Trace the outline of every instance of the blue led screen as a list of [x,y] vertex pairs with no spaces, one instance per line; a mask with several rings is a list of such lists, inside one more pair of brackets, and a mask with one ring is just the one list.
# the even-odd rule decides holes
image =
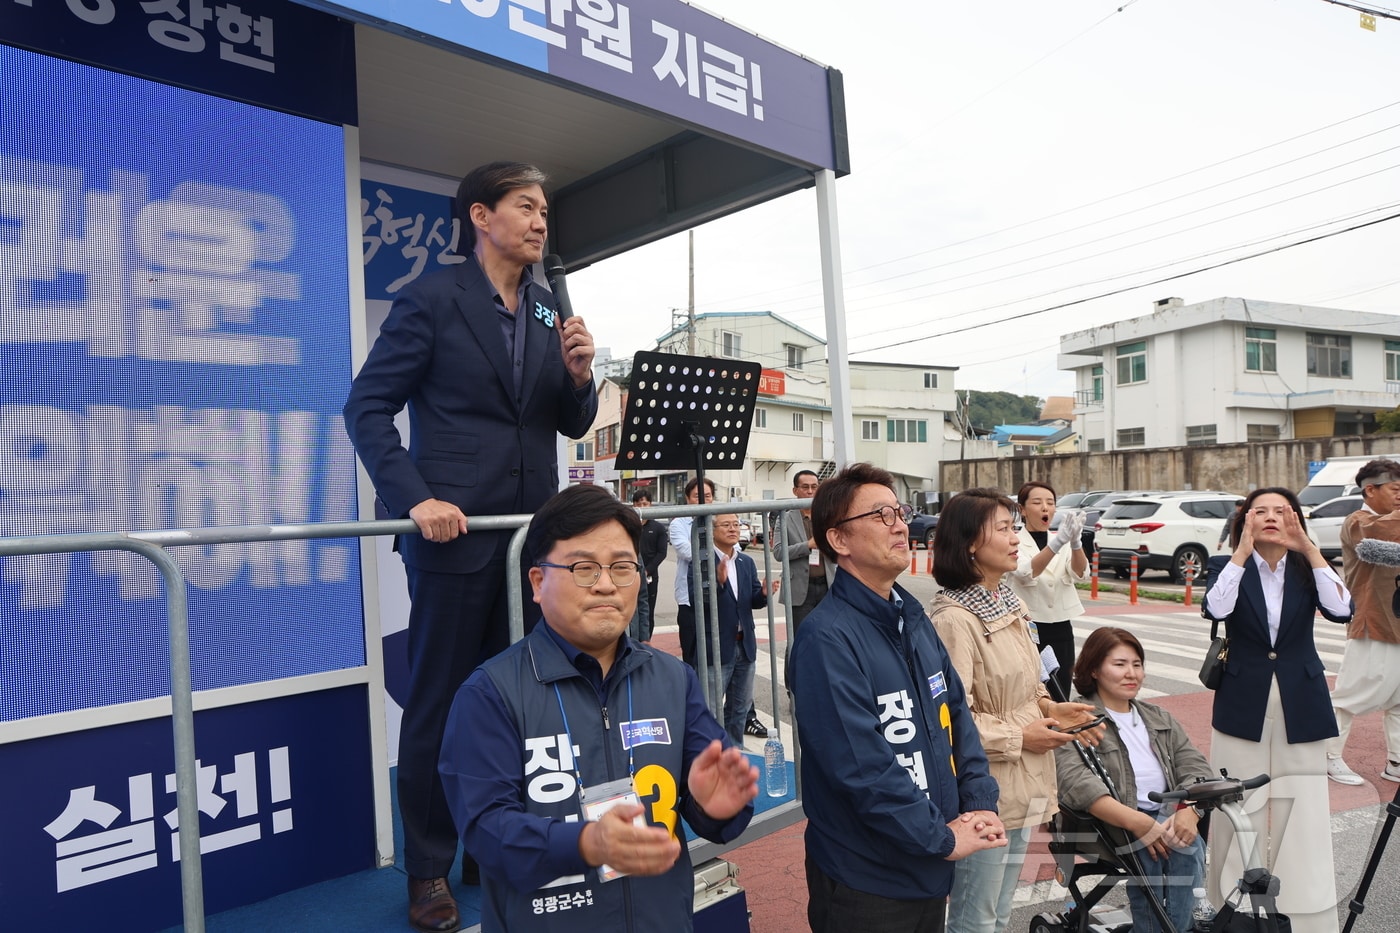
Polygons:
[[[0,45],[0,310],[0,536],[350,520],[356,516],[354,461],[338,415],[351,377],[344,137],[342,128]],[[0,557],[0,721],[166,695],[169,691],[164,589],[154,565],[133,553]],[[188,584],[196,690],[363,665],[365,661],[358,542],[330,539],[172,549]]]

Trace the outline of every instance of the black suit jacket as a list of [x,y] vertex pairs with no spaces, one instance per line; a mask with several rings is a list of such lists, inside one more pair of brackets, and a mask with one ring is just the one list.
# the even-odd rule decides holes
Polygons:
[[[590,428],[598,406],[593,383],[576,391],[563,363],[553,298],[548,290],[531,281],[517,313],[526,316],[523,379],[517,398],[511,361],[493,300],[494,289],[473,256],[465,262],[424,276],[401,290],[351,390],[343,411],[348,434],[390,516],[405,518],[412,507],[431,497],[451,502],[469,516],[531,512],[559,489],[557,434],[580,438]],[[406,565],[429,571],[467,573],[479,570],[503,545],[504,534],[471,532],[445,544],[428,542],[418,535],[403,536],[399,543]],[[393,417],[407,405],[411,435],[405,449]]]
[[[726,664],[733,659],[736,647],[741,643],[749,660],[757,660],[757,649],[754,610],[765,606],[767,599],[765,590],[758,578],[756,566],[752,558],[736,549],[736,556],[732,572],[737,573],[737,600],[728,583],[718,588],[718,601],[720,643],[719,647],[721,662]],[[714,659],[714,646],[709,642],[708,601],[696,599],[692,585],[692,606],[704,605],[704,609],[696,612],[697,637],[704,639],[707,646],[707,658]],[[716,566],[720,559],[716,553]]]
[[[1268,696],[1273,678],[1277,677],[1289,744],[1323,740],[1338,735],[1323,664],[1316,650],[1313,632],[1316,611],[1332,622],[1346,623],[1351,615],[1335,616],[1320,606],[1310,570],[1306,578],[1291,566],[1286,573],[1279,630],[1276,642],[1270,644],[1265,599],[1257,565],[1252,558],[1245,564],[1234,611],[1217,619],[1225,624],[1230,642],[1228,659],[1220,686],[1215,690],[1212,726],[1221,733],[1252,741],[1261,740]],[[1226,554],[1209,558],[1211,589],[1218,580],[1219,572],[1230,559]],[[1203,602],[1203,616],[1215,618]]]

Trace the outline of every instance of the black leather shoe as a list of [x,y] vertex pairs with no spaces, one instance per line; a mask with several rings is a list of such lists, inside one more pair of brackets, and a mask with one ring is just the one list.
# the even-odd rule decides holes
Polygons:
[[427,933],[452,933],[460,928],[460,915],[446,878],[421,879],[410,876],[408,882],[409,909],[408,914],[409,923],[417,930]]
[[767,738],[769,732],[768,728],[761,723],[756,717],[748,719],[745,729],[745,733],[750,736]]

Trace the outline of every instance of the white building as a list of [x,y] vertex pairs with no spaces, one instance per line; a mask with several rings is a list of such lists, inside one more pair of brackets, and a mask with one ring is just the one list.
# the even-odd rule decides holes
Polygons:
[[[791,496],[792,476],[798,469],[810,469],[825,477],[835,470],[826,343],[823,339],[769,312],[697,315],[692,335],[688,326],[677,327],[658,338],[657,349],[699,355],[759,362],[764,369],[743,469],[709,471],[721,499],[780,499]],[[889,469],[896,477],[896,492],[906,501],[935,492],[940,460],[993,455],[986,441],[964,440],[953,413],[958,409],[953,382],[956,367],[864,362],[850,363],[855,457]],[[617,476],[616,491],[625,499],[636,486],[650,486],[655,502],[679,501],[681,488],[694,471],[606,471],[601,459],[606,446],[595,438],[599,478]]]
[[1400,401],[1400,317],[1354,311],[1226,297],[1185,306],[1178,297],[1159,300],[1150,315],[1061,336],[1059,368],[1076,373],[1075,425],[1089,451],[1256,441],[1368,433],[1374,431],[1375,413],[1394,409]]

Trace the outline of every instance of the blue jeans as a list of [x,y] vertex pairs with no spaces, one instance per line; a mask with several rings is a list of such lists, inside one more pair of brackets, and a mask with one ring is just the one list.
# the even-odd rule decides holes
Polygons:
[[1008,847],[978,851],[955,863],[955,873],[950,895],[946,928],[948,933],[1004,933],[1012,912],[1012,902],[1021,869],[1034,827],[1007,830]]
[[[1168,916],[1178,933],[1187,933],[1191,928],[1191,915],[1194,902],[1193,888],[1204,887],[1204,840],[1198,835],[1193,844],[1184,850],[1172,849],[1167,857],[1154,860],[1139,850],[1138,857],[1146,875],[1152,896],[1164,904]],[[1139,884],[1130,882],[1127,891],[1133,920],[1132,933],[1165,933],[1148,901],[1148,895]],[[1159,823],[1170,817],[1170,811],[1164,808],[1156,816]]]
[[734,660],[723,667],[726,685],[723,709],[723,721],[726,730],[737,746],[743,747],[745,728],[753,702],[754,682],[754,660],[744,657],[743,647],[736,647]]

